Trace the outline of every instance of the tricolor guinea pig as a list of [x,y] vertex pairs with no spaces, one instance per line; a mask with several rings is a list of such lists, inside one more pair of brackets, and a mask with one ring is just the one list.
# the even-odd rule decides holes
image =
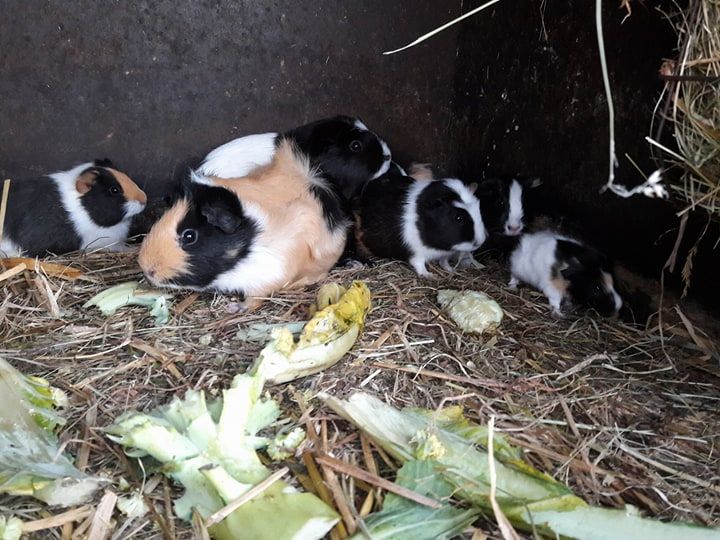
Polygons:
[[561,305],[564,301],[596,310],[600,314],[610,316],[618,313],[622,305],[622,300],[615,288],[612,267],[609,261],[603,254],[579,241],[550,231],[545,230],[531,234],[526,234],[521,237],[518,245],[511,255],[510,260],[511,280],[508,287],[516,288],[519,282],[524,282],[542,291],[547,298],[555,316],[562,317]]
[[449,260],[453,256],[469,254],[481,246],[487,236],[479,208],[479,202],[473,193],[475,186],[467,186],[458,179],[446,179],[431,181],[417,180],[399,173],[390,173],[367,183],[359,198],[356,214],[356,236],[358,244],[370,254],[381,257],[408,261],[419,275],[427,277],[431,276],[426,267],[427,262],[438,260],[446,270],[451,271]]
[[264,297],[280,289],[312,283],[323,278],[343,252],[348,224],[339,198],[330,187],[326,179],[316,175],[306,156],[295,148],[292,141],[284,139],[279,144],[269,165],[255,169],[242,179],[223,179],[195,174],[191,181],[184,182],[184,193],[154,225],[140,247],[139,263],[148,280],[158,286],[239,293],[247,297]]
[[11,181],[5,218],[4,233],[0,247],[0,251],[4,256],[61,254],[81,249],[94,250],[99,249],[124,250],[132,218],[144,209],[147,199],[145,194],[127,175],[117,170],[109,160],[98,160],[77,166],[72,169],[35,178],[15,179]]
[[344,198],[350,200],[368,180],[378,177],[387,172],[391,162],[391,153],[386,143],[357,118],[339,115],[294,128],[280,134],[274,132],[246,136],[231,141],[209,152],[197,171],[203,175],[227,178],[245,177],[257,167],[270,164],[281,140],[292,140],[299,151],[309,158],[311,166],[316,168]]
[[541,181],[537,178],[493,178],[482,181],[479,185],[478,194],[480,201],[482,216],[491,235],[519,236],[525,229],[528,211],[527,203],[529,191],[541,185]]

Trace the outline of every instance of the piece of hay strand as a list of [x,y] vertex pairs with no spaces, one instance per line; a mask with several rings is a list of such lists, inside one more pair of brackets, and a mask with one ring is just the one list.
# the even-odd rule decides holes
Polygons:
[[4,224],[5,218],[10,185],[11,181],[10,179],[6,179],[3,183],[2,197],[0,200],[0,242],[2,242],[3,235],[4,229]]
[[493,415],[490,419],[488,426],[488,459],[490,479],[490,500],[493,512],[504,540],[520,540],[520,538],[501,509],[496,499],[496,493],[497,483],[493,441],[494,436],[495,416]]
[[482,5],[459,17],[421,36],[411,43],[404,46],[398,49],[384,52],[381,54],[386,55],[394,54],[410,48],[420,43],[441,32],[459,22],[491,6],[500,1],[501,0],[492,0]]

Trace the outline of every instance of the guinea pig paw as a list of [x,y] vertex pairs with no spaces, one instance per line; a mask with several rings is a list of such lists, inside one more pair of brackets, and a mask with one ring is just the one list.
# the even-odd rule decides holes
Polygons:
[[564,313],[558,309],[553,309],[551,313],[552,318],[556,319],[557,320],[562,320],[566,317]]
[[458,265],[459,268],[466,269],[472,268],[477,269],[482,269],[483,265],[476,260],[472,254],[466,254],[460,258]]
[[254,311],[258,309],[262,306],[263,302],[262,298],[254,297],[247,297],[244,301],[240,302],[240,312],[250,312]]
[[451,274],[454,273],[455,270],[448,260],[442,260],[440,263],[441,268],[445,271]]
[[519,280],[514,277],[512,277],[507,286],[509,290],[513,290],[513,291],[518,289],[519,281]]
[[366,265],[362,261],[354,259],[349,259],[345,261],[344,262],[343,267],[344,269],[353,270],[359,270],[364,269]]

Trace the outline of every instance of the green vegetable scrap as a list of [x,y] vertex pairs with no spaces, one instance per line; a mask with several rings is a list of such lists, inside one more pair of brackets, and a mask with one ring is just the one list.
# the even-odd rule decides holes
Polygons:
[[21,538],[22,530],[22,522],[19,518],[0,516],[0,540],[18,540]]
[[[322,393],[321,398],[336,412],[357,426],[392,456],[406,462],[418,459],[432,460],[434,473],[455,487],[454,495],[491,514],[488,453],[477,444],[487,446],[487,431],[468,422],[456,409],[440,412],[412,409],[398,410],[365,393],[354,393],[346,402]],[[562,484],[524,462],[518,452],[496,434],[494,446],[497,480],[497,501],[505,515],[516,527],[554,538],[559,537],[583,540],[606,540],[612,538],[631,540],[678,538],[697,540],[720,540],[720,530],[683,524],[664,523],[629,514],[625,511],[591,507]]]
[[130,281],[107,289],[96,295],[84,304],[82,308],[98,307],[105,316],[113,315],[120,308],[129,305],[151,307],[150,313],[155,319],[156,324],[161,325],[167,324],[170,318],[168,306],[168,300],[172,298],[170,294],[154,290],[142,289],[137,281]]
[[[126,447],[128,455],[136,457],[150,456],[161,463],[163,472],[185,487],[185,494],[175,502],[175,511],[180,518],[189,521],[195,508],[205,520],[272,474],[260,460],[256,450],[267,447],[271,457],[280,458],[288,455],[304,440],[304,432],[298,429],[271,439],[257,435],[281,416],[277,403],[268,397],[262,397],[263,383],[261,376],[237,375],[219,401],[207,405],[204,392],[189,390],[182,399],[176,397],[171,403],[147,413],[127,412],[107,429],[110,438]],[[285,482],[277,481],[259,495],[241,506],[209,530],[214,538],[251,540],[278,539],[308,540],[322,538],[339,519],[335,512],[312,494],[298,492]]]
[[[252,367],[251,372],[259,374],[270,384],[279,384],[316,373],[330,367],[336,363],[351,349],[364,325],[365,318],[371,307],[371,294],[367,286],[362,282],[353,282],[349,289],[342,293],[337,302],[327,305],[315,313],[313,317],[304,327],[297,342],[288,328],[273,328],[271,341],[267,344]],[[344,289],[329,291],[327,287],[320,292],[315,306],[325,305]]]
[[[449,500],[453,492],[453,486],[434,471],[439,467],[436,461],[408,461],[398,471],[396,483],[422,495],[428,496],[444,503],[442,507],[433,509],[389,492],[385,497],[382,510],[372,514],[365,520],[365,528],[373,540],[405,540],[409,538],[416,540],[446,540],[459,534],[477,518],[479,511],[472,509],[459,509],[450,505]],[[367,537],[362,533],[357,533],[350,540],[363,540]]]
[[65,420],[54,411],[53,407],[67,402],[65,395],[40,378],[25,376],[0,357],[0,493],[33,496],[51,505],[72,506],[86,502],[105,481],[99,478],[91,477],[75,468],[70,460],[61,453],[59,442],[53,431],[57,426],[65,424]]

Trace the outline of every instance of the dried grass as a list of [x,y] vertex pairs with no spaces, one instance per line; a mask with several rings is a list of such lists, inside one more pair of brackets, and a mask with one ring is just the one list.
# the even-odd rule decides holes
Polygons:
[[[696,344],[699,329],[664,318],[663,343],[656,327],[648,331],[581,314],[562,321],[551,319],[543,297],[528,289],[506,290],[507,270],[488,260],[486,270],[462,270],[434,281],[421,280],[404,264],[388,263],[358,270],[338,269],[330,277],[338,282],[365,279],[374,295],[374,306],[358,344],[339,365],[315,376],[270,390],[288,416],[312,429],[306,448],[348,463],[347,471],[361,466],[372,475],[394,480],[394,461],[310,397],[320,389],[342,397],[359,388],[374,393],[396,406],[438,407],[452,403],[463,404],[472,420],[485,424],[495,415],[497,429],[525,450],[528,461],[566,483],[589,502],[609,506],[635,505],[651,516],[720,525],[720,497],[717,414],[720,397],[720,371],[716,357]],[[87,471],[108,475],[118,496],[120,477],[145,494],[152,512],[130,523],[116,511],[111,522],[100,511],[79,511],[74,525],[61,510],[50,510],[32,499],[0,497],[0,513],[11,512],[29,522],[59,515],[55,528],[33,532],[33,538],[80,538],[101,523],[112,539],[187,538],[203,534],[201,519],[194,527],[176,520],[171,511],[171,492],[160,476],[144,470],[104,436],[101,430],[126,409],[149,409],[192,387],[217,393],[253,361],[262,345],[239,340],[237,330],[248,322],[302,321],[316,288],[277,294],[256,312],[240,314],[234,297],[179,293],[174,302],[177,314],[166,327],[156,327],[147,309],[130,307],[109,318],[81,307],[92,295],[111,285],[140,277],[132,254],[96,254],[51,261],[80,269],[84,276],[72,281],[27,270],[6,280],[0,300],[0,354],[24,372],[39,374],[69,393],[72,405],[62,439]],[[357,527],[358,516],[380,506],[383,492],[360,477],[334,472],[307,453],[286,463],[297,482],[342,506],[346,525],[333,530],[334,539]],[[442,287],[471,288],[487,292],[507,310],[498,335],[482,338],[462,334],[436,305],[436,290]],[[493,539],[500,535],[492,520],[481,520],[476,526]],[[321,477],[335,477],[328,491]]]
[[716,0],[691,0],[686,10],[673,15],[671,19],[678,34],[679,59],[675,62],[667,61],[663,66],[661,76],[667,80],[666,93],[670,106],[666,116],[671,118],[678,154],[663,148],[683,170],[682,176],[671,187],[687,205],[680,214],[702,207],[715,219],[720,219],[720,31],[720,3]]

